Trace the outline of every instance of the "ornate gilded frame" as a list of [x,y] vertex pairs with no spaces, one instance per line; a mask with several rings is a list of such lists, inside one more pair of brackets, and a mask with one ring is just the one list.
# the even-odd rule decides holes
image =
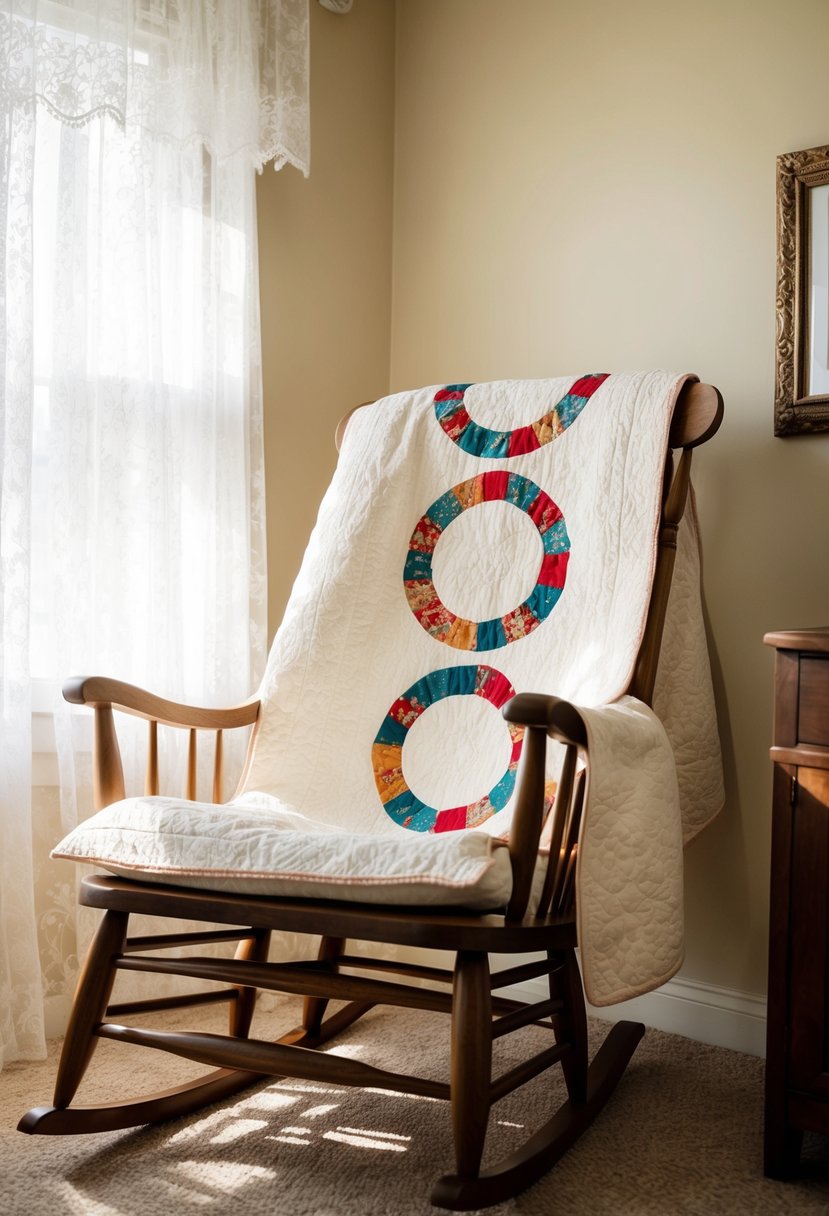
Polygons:
[[829,393],[810,393],[809,362],[810,321],[812,305],[810,232],[811,228],[810,194],[813,187],[829,184],[829,145],[781,155],[777,159],[777,330],[774,434],[781,435],[829,431]]

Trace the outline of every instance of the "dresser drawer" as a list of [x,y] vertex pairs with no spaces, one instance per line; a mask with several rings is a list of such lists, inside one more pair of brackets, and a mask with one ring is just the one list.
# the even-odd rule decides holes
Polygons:
[[829,657],[801,656],[798,707],[798,741],[806,744],[829,745]]

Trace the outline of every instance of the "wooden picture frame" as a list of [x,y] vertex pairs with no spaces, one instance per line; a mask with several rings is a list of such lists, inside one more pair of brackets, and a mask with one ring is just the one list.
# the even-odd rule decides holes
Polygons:
[[781,155],[777,159],[777,329],[774,434],[779,436],[829,431],[829,234],[829,145]]

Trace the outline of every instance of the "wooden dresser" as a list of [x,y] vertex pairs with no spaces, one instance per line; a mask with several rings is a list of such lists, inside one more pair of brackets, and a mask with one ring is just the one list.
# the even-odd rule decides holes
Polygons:
[[774,764],[764,1158],[766,1175],[778,1178],[790,1177],[798,1168],[803,1132],[808,1129],[829,1135],[829,632],[829,628],[768,633],[763,641],[775,648],[773,745],[770,753]]

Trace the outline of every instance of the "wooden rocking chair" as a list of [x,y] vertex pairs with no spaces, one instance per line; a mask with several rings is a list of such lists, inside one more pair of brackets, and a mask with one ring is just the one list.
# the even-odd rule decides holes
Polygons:
[[[507,722],[526,727],[509,846],[513,885],[507,906],[497,911],[389,906],[342,900],[243,895],[178,886],[100,875],[84,880],[80,902],[105,912],[82,972],[61,1057],[52,1106],[30,1109],[18,1126],[27,1133],[58,1135],[107,1131],[176,1118],[228,1097],[266,1077],[302,1078],[348,1086],[378,1087],[450,1101],[457,1167],[433,1185],[432,1204],[461,1211],[500,1203],[540,1178],[589,1126],[618,1083],[645,1027],[619,1021],[589,1064],[585,1004],[577,957],[574,868],[584,788],[582,760],[590,765],[584,723],[575,705],[551,695],[518,693],[502,709]],[[68,701],[94,708],[95,802],[100,808],[125,797],[112,709],[149,720],[148,794],[158,792],[157,723],[191,732],[190,797],[195,797],[195,732],[222,731],[254,725],[261,710],[257,699],[228,710],[188,708],[108,678],[73,679],[63,690]],[[713,386],[685,382],[671,421],[669,447],[683,451],[675,471],[668,451],[657,559],[645,631],[629,692],[649,705],[651,701],[680,522],[688,493],[691,450],[714,435],[722,419],[722,398]],[[427,1080],[317,1050],[377,1003],[447,1013],[451,1018],[451,1054],[448,1081]],[[212,1071],[175,1089],[100,1106],[71,1105],[99,1039],[150,1046],[208,1065]],[[518,1151],[486,1169],[480,1169],[490,1110],[499,1100],[558,1061],[569,1097]],[[116,973],[124,970],[193,977],[227,984],[226,988],[175,999],[159,998],[109,1006]],[[222,1000],[229,1002],[228,1035],[148,1029],[120,1022],[127,1015]],[[275,1042],[250,1037],[257,989],[304,996],[302,1022]],[[531,1023],[550,1027],[551,1043],[546,1050],[492,1079],[493,1041]],[[548,830],[549,862],[537,905],[528,910],[548,801],[545,795],[545,752],[548,735],[564,746],[565,756]],[[346,949],[347,939],[448,952],[455,956],[451,970],[356,956]],[[317,962],[268,962],[271,931],[320,936]],[[201,921],[211,926],[198,934],[128,937],[128,920],[132,913]],[[493,994],[536,977],[547,977],[550,997],[529,1005]],[[231,940],[238,943],[234,958],[203,957],[200,945]],[[488,955],[535,955],[491,975]],[[214,801],[221,800],[221,746],[217,745]],[[163,958],[170,947],[193,947],[189,957]],[[326,1017],[330,1000],[347,1002]],[[415,984],[384,978],[390,972]]]

